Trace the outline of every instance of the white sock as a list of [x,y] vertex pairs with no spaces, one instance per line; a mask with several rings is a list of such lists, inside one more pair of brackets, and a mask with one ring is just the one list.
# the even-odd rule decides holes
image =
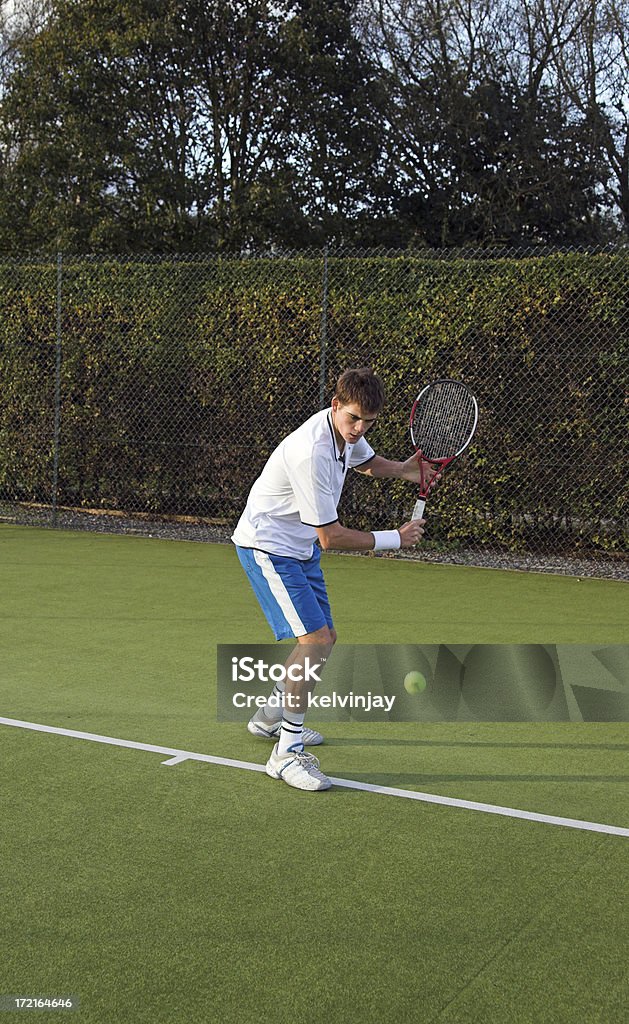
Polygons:
[[276,683],[265,705],[256,712],[254,719],[264,724],[275,724],[282,719],[283,710],[282,699],[284,692],[284,683]]
[[306,712],[300,713],[284,710],[277,748],[278,755],[284,755],[289,753],[289,748],[299,744],[303,750],[303,724]]

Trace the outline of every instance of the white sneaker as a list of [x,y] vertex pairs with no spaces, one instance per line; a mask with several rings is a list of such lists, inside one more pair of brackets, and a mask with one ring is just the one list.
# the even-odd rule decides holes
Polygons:
[[[281,727],[281,720],[276,723],[267,723],[265,719],[261,719],[256,713],[249,721],[247,726],[248,730],[252,735],[274,741],[278,739]],[[302,741],[305,746],[319,745],[324,742],[324,737],[318,732],[304,725],[303,730],[303,737]]]
[[332,784],[331,780],[319,770],[319,760],[312,754],[305,752],[302,747],[290,751],[284,755],[277,755],[278,746],[276,743],[266,765],[266,772],[272,779],[282,779],[290,786],[303,790],[316,791],[328,789]]

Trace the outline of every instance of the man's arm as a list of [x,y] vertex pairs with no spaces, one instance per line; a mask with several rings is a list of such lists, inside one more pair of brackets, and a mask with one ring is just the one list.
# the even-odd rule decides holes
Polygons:
[[[333,549],[338,550],[373,550],[375,545],[374,533],[346,528],[337,521],[322,527],[315,527],[321,547],[325,550]],[[400,548],[410,547],[419,542],[423,534],[424,519],[408,522],[396,530],[400,536]]]
[[[417,484],[421,483],[418,457],[414,454],[410,458],[403,462],[386,459],[382,456],[376,455],[362,466],[355,467],[357,472],[377,478],[386,478],[403,479]],[[424,482],[428,484],[439,471],[429,463],[424,460]]]

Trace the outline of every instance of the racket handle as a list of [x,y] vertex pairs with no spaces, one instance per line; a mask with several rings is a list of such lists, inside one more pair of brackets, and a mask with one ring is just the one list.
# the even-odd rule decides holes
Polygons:
[[425,500],[420,498],[416,502],[411,518],[412,521],[422,519],[424,515],[425,504],[426,504]]

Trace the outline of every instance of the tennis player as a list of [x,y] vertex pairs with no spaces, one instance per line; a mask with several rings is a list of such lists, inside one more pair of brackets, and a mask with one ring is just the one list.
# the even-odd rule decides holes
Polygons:
[[[322,743],[322,735],[304,725],[308,694],[314,688],[305,669],[308,660],[320,663],[330,654],[336,636],[320,560],[321,550],[382,550],[413,547],[423,536],[424,519],[405,523],[396,529],[370,532],[347,528],[339,522],[337,507],[347,473],[351,469],[375,478],[397,478],[419,483],[419,464],[416,454],[402,462],[388,460],[376,454],[364,437],[376,421],[385,401],[382,382],[369,367],[346,370],[339,378],[330,408],[317,412],[278,445],[254,483],[232,538],[242,565],[276,639],[296,638],[297,644],[286,664],[294,678],[276,685],[265,706],[257,711],[247,725],[253,735],[276,741],[265,768],[268,775],[299,789],[315,791],[329,788],[332,782],[320,771],[318,759],[304,748]],[[430,480],[435,470],[424,465],[424,478]]]

